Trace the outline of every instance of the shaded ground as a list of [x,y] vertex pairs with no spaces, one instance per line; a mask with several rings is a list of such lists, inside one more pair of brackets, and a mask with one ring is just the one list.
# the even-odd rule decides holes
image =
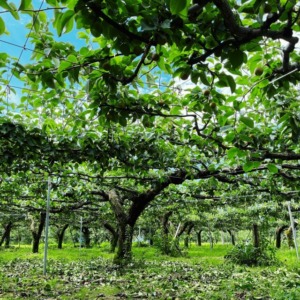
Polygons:
[[[227,248],[221,246],[213,251],[203,248],[191,248],[191,258],[169,258],[159,255],[155,249],[141,248],[135,249],[135,254],[139,259],[122,271],[111,263],[111,258],[92,258],[100,253],[98,249],[85,250],[78,254],[78,249],[52,250],[52,255],[57,257],[50,259],[47,276],[42,275],[42,264],[41,255],[23,259],[24,252],[20,251],[21,257],[10,260],[4,258],[14,253],[18,257],[18,251],[0,251],[0,299],[296,299],[300,299],[300,264],[291,265],[283,264],[278,266],[254,268],[242,267],[223,263],[223,254]],[[286,251],[288,259],[290,252]],[[284,257],[284,251],[280,254]]]

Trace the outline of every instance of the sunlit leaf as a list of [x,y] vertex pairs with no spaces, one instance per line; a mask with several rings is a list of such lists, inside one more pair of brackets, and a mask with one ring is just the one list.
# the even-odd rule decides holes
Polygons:
[[177,14],[184,10],[187,4],[187,0],[179,0],[181,1],[175,0],[170,0],[170,9],[172,13],[173,14]]

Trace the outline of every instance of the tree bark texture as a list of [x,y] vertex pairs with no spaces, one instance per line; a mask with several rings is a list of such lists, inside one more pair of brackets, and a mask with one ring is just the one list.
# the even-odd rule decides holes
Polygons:
[[114,253],[118,242],[118,233],[113,226],[106,222],[103,225],[105,229],[107,229],[111,236],[110,241],[110,252],[113,253]]
[[252,231],[253,229],[253,245],[255,248],[259,248],[260,244],[259,235],[259,229],[257,224],[253,224]]
[[33,217],[31,219],[31,224],[30,229],[32,233],[33,241],[32,253],[38,253],[40,240],[43,230],[45,223],[46,218],[46,214],[45,212],[41,212],[39,222],[37,228],[35,222],[35,221]]
[[278,250],[281,246],[281,235],[284,231],[284,230],[288,228],[288,226],[286,225],[282,225],[284,226],[281,226],[276,229],[276,234],[275,232],[276,238],[276,248],[278,248]]
[[168,226],[169,219],[173,212],[171,211],[169,211],[164,214],[161,219],[161,223],[162,229],[161,227],[162,232],[161,243],[161,250],[163,254],[169,255],[170,253],[170,246],[169,228],[169,224]]
[[232,245],[235,246],[235,237],[234,233],[230,230],[228,230],[229,235],[230,233],[231,241]]
[[83,236],[84,240],[84,243],[86,248],[90,248],[91,246],[90,230],[87,226],[83,226],[82,229]]
[[187,249],[189,247],[190,241],[190,236],[191,232],[194,227],[194,224],[192,223],[190,223],[186,231],[186,236],[184,240],[184,245]]
[[132,257],[132,241],[133,237],[134,227],[133,227],[126,223],[124,223],[118,225],[118,248],[114,259],[114,263],[121,265],[130,261],[131,261]]
[[202,245],[202,238],[201,233],[202,235],[202,230],[198,230],[200,231],[197,231],[197,245],[200,246]]
[[66,229],[69,227],[69,224],[65,224],[63,227],[58,229],[56,235],[57,235],[58,243],[58,249],[62,249],[63,240]]
[[10,244],[10,235],[13,224],[10,220],[9,224],[8,222],[4,228],[4,231],[0,241],[0,245],[1,247],[4,242],[5,242],[5,248],[9,248]]
[[123,204],[121,200],[114,189],[109,192],[109,200],[113,211],[115,215],[117,220],[118,232],[118,248],[116,254],[114,258],[114,263],[121,265],[128,263],[132,258],[132,244],[133,234],[135,222],[138,217],[143,210],[138,213],[137,211],[134,211],[134,217],[130,216],[130,214],[126,214]]

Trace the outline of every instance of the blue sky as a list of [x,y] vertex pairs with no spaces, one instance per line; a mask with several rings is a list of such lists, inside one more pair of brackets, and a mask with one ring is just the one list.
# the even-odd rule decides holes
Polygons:
[[[9,12],[7,12],[2,8],[0,8],[0,16],[5,23],[6,31],[9,33],[0,35],[0,53],[6,53],[10,56],[19,59],[19,63],[24,64],[30,63],[30,58],[33,52],[26,49],[34,49],[34,48],[29,39],[26,43],[27,36],[31,29],[30,25],[26,27],[27,24],[32,24],[32,17],[26,14],[19,13],[20,19],[16,20]],[[51,24],[49,25],[50,31],[55,35],[54,39],[72,43],[77,49],[85,45],[84,41],[77,38],[77,32],[76,28],[71,32],[67,34],[63,34],[62,37],[58,37]],[[10,66],[7,66],[7,72],[3,75],[5,79],[10,79],[10,86],[22,87],[23,83],[15,77],[11,75]],[[50,7],[45,1],[37,0],[33,0],[32,3],[34,10],[43,9]],[[16,96],[12,93],[9,94],[10,102],[19,102],[18,100],[21,96],[21,89],[16,89]],[[53,16],[53,11],[46,11],[49,22]],[[2,85],[0,89],[2,92],[0,95],[6,94],[6,87]],[[13,2],[17,8],[20,6],[20,0],[14,0]]]

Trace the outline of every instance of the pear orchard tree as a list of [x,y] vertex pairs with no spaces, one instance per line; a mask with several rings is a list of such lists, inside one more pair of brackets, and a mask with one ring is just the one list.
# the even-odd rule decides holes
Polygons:
[[[155,198],[172,185],[180,185],[188,180],[197,181],[212,178],[217,182],[232,184],[236,189],[243,186],[279,193],[281,189],[287,191],[299,177],[299,158],[300,117],[298,112],[300,67],[299,58],[300,9],[298,1],[288,0],[250,1],[198,0],[146,0],[128,1],[114,0],[44,1],[37,3],[31,0],[9,3],[5,0],[0,2],[3,13],[0,17],[0,33],[3,37],[13,30],[12,22],[24,22],[28,32],[18,56],[13,56],[11,51],[0,53],[1,87],[1,149],[3,172],[17,172],[20,168],[32,169],[32,165],[50,173],[83,173],[110,181],[108,186],[99,184],[94,192],[104,201],[109,202],[117,221],[119,243],[115,262],[130,259],[133,230],[138,218]],[[280,185],[260,186],[280,178]],[[9,102],[10,97],[14,92],[19,101]],[[30,49],[31,56],[25,59],[24,52]],[[12,21],[7,22],[4,13],[11,15]]]

